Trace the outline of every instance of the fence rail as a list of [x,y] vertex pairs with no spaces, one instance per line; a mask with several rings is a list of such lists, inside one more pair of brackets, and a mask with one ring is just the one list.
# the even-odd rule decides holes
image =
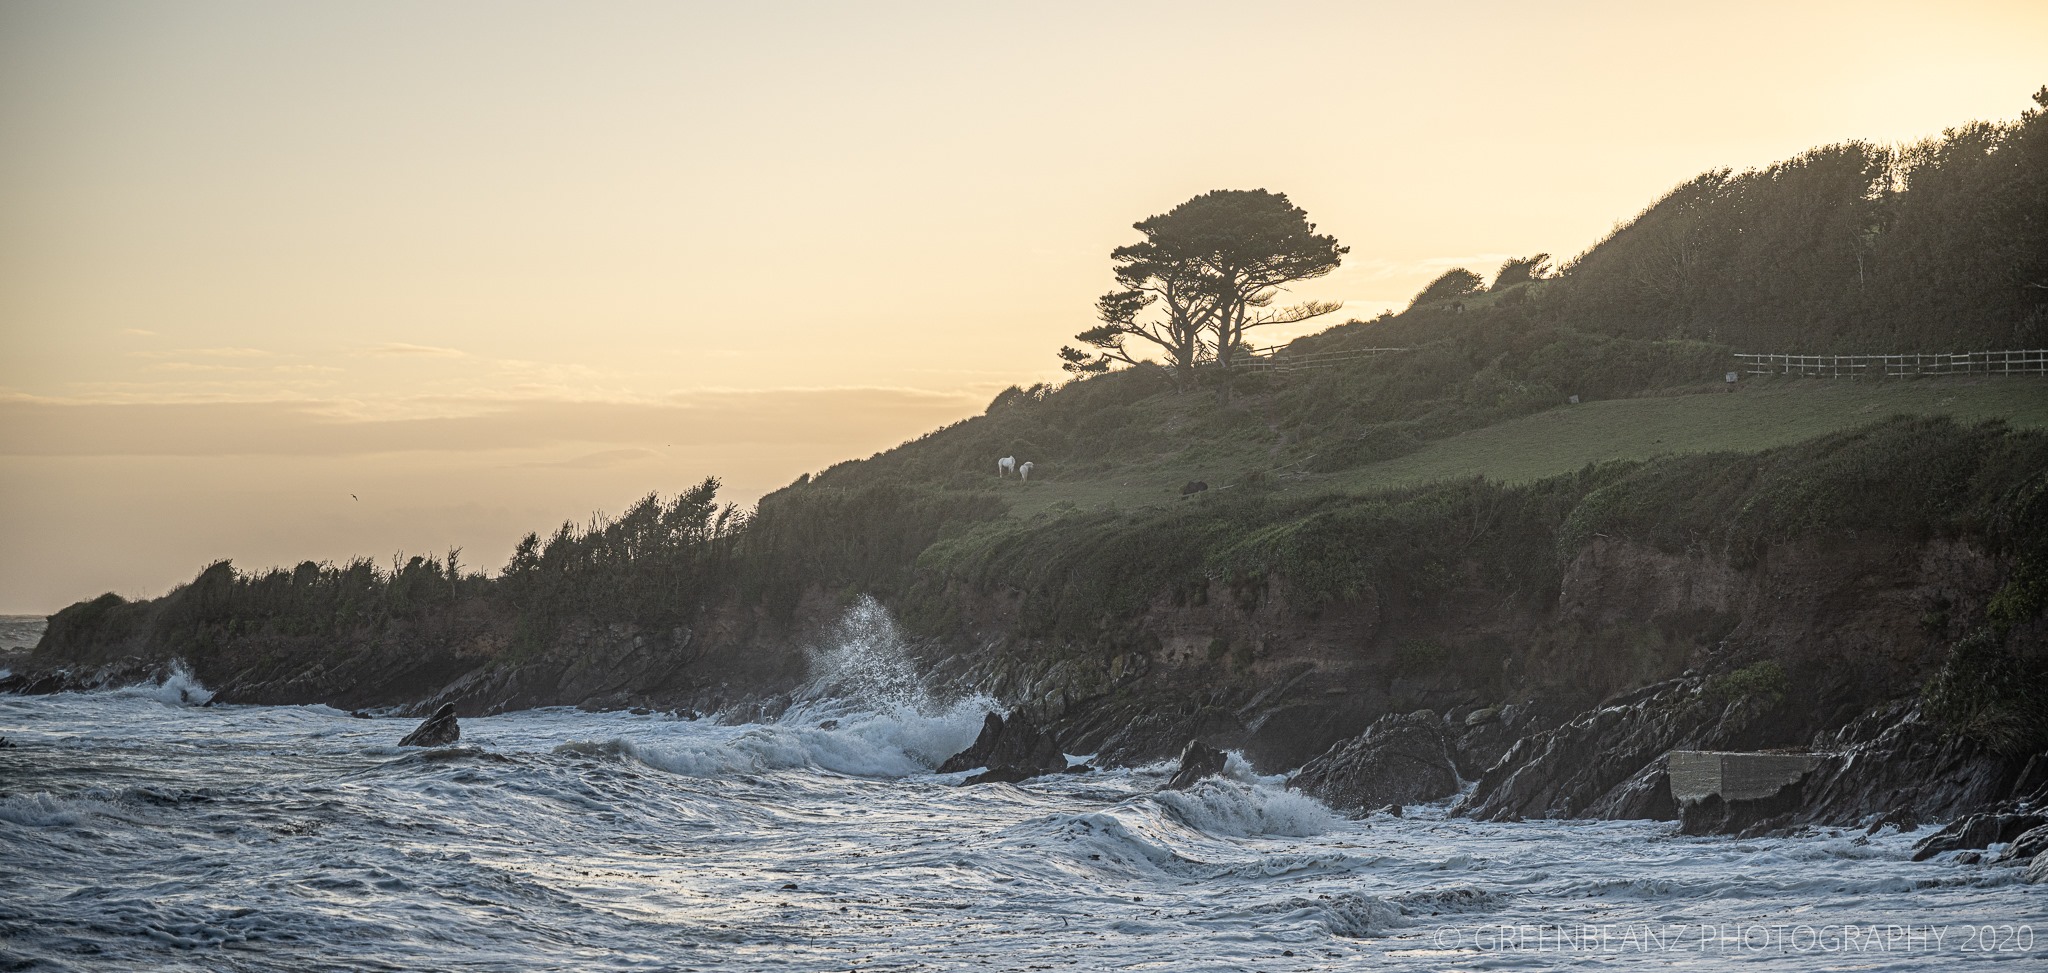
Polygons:
[[1287,371],[1327,367],[1378,356],[1382,354],[1409,350],[1405,348],[1369,348],[1302,354],[1289,354],[1282,346],[1263,349],[1251,349],[1234,363],[1233,367],[1253,371]]
[[1936,376],[1969,374],[1988,375],[2048,374],[2048,349],[1964,352],[1960,353],[1920,353],[1877,355],[1822,355],[1734,354],[1748,375],[1796,375],[1831,378]]

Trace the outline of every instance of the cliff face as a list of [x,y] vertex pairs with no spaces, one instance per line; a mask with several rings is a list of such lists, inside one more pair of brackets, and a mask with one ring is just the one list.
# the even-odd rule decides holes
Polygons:
[[[1190,738],[1241,750],[1262,771],[1283,771],[1360,732],[1382,715],[1431,709],[1467,741],[1459,762],[1468,779],[1478,778],[1514,740],[1560,730],[1603,704],[1673,683],[1586,725],[1583,743],[1542,758],[1531,741],[1512,762],[1549,781],[1585,776],[1556,794],[1488,803],[1486,783],[1476,808],[1489,815],[1590,813],[1617,788],[1673,746],[1797,747],[1916,692],[2004,579],[2006,566],[1965,542],[1851,536],[1776,545],[1745,569],[1703,553],[1677,554],[1598,538],[1569,563],[1554,599],[1539,600],[1477,586],[1458,588],[1427,604],[1383,605],[1371,596],[1307,609],[1290,603],[1284,578],[1239,591],[1214,582],[1198,593],[1159,597],[1110,642],[1110,652],[1017,634],[1014,621],[1018,592],[948,593],[962,608],[962,632],[933,653],[936,669],[1047,713],[1070,746],[1125,763],[1168,759]],[[1623,733],[1619,720],[1645,721],[1649,729]]]

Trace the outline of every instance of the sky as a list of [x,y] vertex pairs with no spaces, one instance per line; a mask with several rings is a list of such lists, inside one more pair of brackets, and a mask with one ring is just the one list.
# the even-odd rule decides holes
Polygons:
[[1911,142],[1972,119],[2014,119],[2048,76],[2048,4],[2033,2],[1571,3],[903,3],[11,2],[0,6],[0,613],[45,613],[105,591],[153,597],[223,557],[243,568],[462,548],[465,564],[495,569],[520,536],[717,476],[742,506],[799,476],[978,413],[1006,385],[1059,380],[1055,349],[1088,326],[1132,223],[1214,188],[1282,191],[1352,250],[1340,270],[1291,296],[1344,301],[1340,319],[1397,307],[1453,265],[1488,272],[1510,255],[1579,253],[1675,185],[1707,168],[1760,166],[1831,141]]

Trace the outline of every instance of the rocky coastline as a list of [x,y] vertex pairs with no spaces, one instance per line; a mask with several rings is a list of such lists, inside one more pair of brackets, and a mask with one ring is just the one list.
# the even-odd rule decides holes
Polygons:
[[[1920,689],[2010,574],[2011,564],[1957,541],[1838,538],[1777,547],[1751,567],[1596,540],[1570,564],[1554,600],[1534,605],[1473,585],[1427,605],[1291,605],[1285,579],[1270,577],[1256,597],[1161,598],[1130,626],[1144,635],[1112,651],[1027,638],[1004,624],[1016,593],[961,594],[946,634],[910,632],[909,651],[936,686],[983,692],[1035,717],[1030,732],[990,766],[993,780],[1056,772],[1047,753],[1094,753],[1104,766],[1147,764],[1214,748],[1238,751],[1260,773],[1290,773],[1292,785],[1352,814],[1452,798],[1456,813],[1486,820],[1589,817],[1675,820],[1691,833],[1756,834],[1816,825],[1916,827],[1983,814],[2035,813],[2048,803],[2048,755],[1996,751],[1941,729],[1925,714]],[[751,718],[783,708],[806,681],[807,651],[827,638],[844,602],[815,590],[783,616],[726,605],[705,612],[697,625],[654,631],[627,624],[574,623],[546,647],[521,646],[502,622],[482,612],[343,637],[229,633],[202,644],[96,640],[57,621],[33,654],[15,658],[0,690],[27,694],[164,678],[174,664],[186,666],[225,703],[315,703],[422,717],[446,708],[465,716],[536,706],[660,709]],[[1677,801],[1664,761],[1674,751],[1791,751],[1814,755],[1813,770],[1765,800]],[[2013,639],[2042,640],[2038,619],[2011,632]],[[1929,605],[1945,606],[1942,628],[1928,623]]]

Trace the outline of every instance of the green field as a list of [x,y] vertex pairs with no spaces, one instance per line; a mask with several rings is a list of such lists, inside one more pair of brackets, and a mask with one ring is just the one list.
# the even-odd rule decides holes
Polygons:
[[[1331,473],[1302,473],[1283,467],[1268,473],[1271,488],[1291,493],[1360,492],[1477,476],[1511,484],[1562,474],[1601,461],[1647,459],[1658,455],[1723,451],[1755,452],[1870,423],[1895,415],[1946,415],[1967,423],[2000,418],[2017,428],[2048,428],[2048,379],[2038,377],[1858,381],[1764,378],[1710,391],[1601,401],[1558,407],[1427,444],[1417,451],[1391,459]],[[1137,510],[1179,502],[1176,490],[1189,479],[1205,479],[1215,490],[1235,487],[1243,469],[1256,468],[1261,453],[1248,454],[1236,462],[1167,463],[1112,480],[1065,481],[1049,475],[1029,484],[1006,483],[1014,515],[1025,516],[1110,507]]]

